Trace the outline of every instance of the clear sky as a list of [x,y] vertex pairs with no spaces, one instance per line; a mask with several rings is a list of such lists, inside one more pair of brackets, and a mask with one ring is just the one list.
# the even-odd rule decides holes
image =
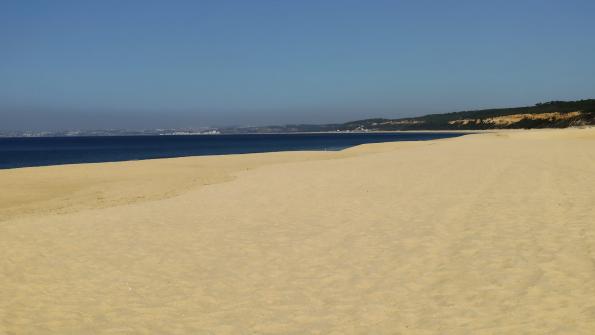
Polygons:
[[489,107],[528,105],[547,100],[565,100],[595,97],[595,0],[490,1],[438,0],[434,1],[262,0],[214,1],[38,0],[1,0],[0,5],[0,130],[36,129],[196,127],[214,125],[248,125],[339,122],[370,117],[397,117]]

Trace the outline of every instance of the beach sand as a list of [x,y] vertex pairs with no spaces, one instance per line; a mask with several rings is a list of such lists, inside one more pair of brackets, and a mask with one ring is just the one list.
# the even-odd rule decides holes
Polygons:
[[369,144],[337,152],[294,152],[200,157],[0,170],[0,334],[595,334],[595,128],[487,133],[427,142]]

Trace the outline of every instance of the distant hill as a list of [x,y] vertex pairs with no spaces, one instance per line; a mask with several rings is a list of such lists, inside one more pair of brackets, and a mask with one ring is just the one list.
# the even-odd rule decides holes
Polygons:
[[595,98],[576,101],[552,101],[544,103],[539,103],[533,106],[465,111],[441,114],[433,114],[417,117],[394,119],[377,118],[361,120],[338,124],[325,124],[321,125],[299,124],[275,126],[241,127],[214,128],[210,127],[194,129],[159,129],[137,130],[116,129],[98,130],[76,130],[49,132],[45,131],[37,132],[24,131],[0,132],[0,137],[100,136],[170,135],[236,134],[243,133],[285,133],[308,132],[363,131],[432,130],[461,130],[543,128],[561,128],[575,126],[595,125]]
[[539,103],[533,106],[465,111],[441,114],[432,114],[419,117],[394,119],[385,119],[379,118],[354,121],[341,124],[311,125],[294,125],[259,127],[246,127],[222,129],[222,133],[237,133],[303,132],[338,131],[381,131],[404,130],[469,130],[492,129],[549,128],[561,128],[573,126],[595,125],[595,99],[574,101],[554,101],[543,103]]
[[533,106],[525,107],[490,109],[458,112],[442,114],[432,114],[420,117],[396,119],[375,119],[355,121],[344,124],[345,127],[354,129],[358,127],[372,130],[414,130],[418,129],[439,130],[459,130],[517,128],[560,128],[572,126],[595,125],[595,99],[574,101],[554,101],[543,103],[539,103]]

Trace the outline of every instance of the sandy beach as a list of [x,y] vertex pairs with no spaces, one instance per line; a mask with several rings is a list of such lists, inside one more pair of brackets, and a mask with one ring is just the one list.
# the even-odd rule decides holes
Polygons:
[[436,141],[369,144],[337,152],[293,152],[184,158],[0,170],[0,334],[595,334],[595,128],[581,129],[516,131],[476,134]]

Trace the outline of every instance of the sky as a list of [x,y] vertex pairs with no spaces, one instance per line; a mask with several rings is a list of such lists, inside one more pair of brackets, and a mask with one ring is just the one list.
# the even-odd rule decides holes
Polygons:
[[108,0],[94,1],[0,0],[0,130],[23,130],[187,128],[211,126],[342,122],[373,117],[394,118],[481,108],[529,105],[543,101],[595,98],[595,1],[565,0],[516,1],[448,0],[425,1],[326,0],[156,1]]

